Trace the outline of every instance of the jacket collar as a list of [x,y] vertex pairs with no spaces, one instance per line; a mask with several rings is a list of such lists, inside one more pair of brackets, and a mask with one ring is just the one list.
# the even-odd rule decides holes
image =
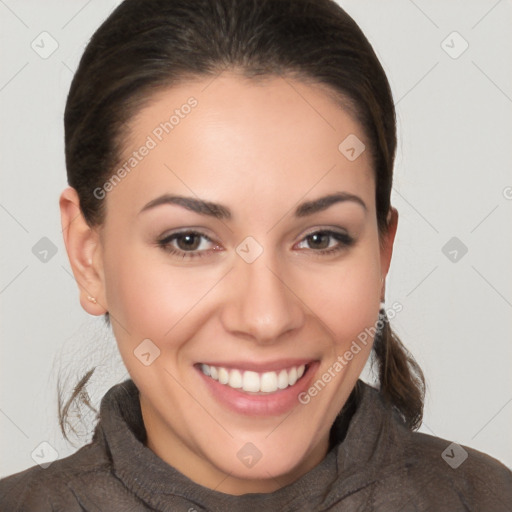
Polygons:
[[377,390],[359,379],[346,405],[335,420],[331,430],[331,449],[322,462],[295,482],[269,494],[249,494],[234,496],[208,489],[194,482],[161,459],[145,445],[146,435],[140,407],[138,390],[132,380],[128,379],[110,389],[101,401],[100,420],[96,428],[95,438],[102,438],[113,465],[113,471],[127,488],[156,511],[176,510],[176,506],[193,504],[196,509],[221,510],[254,510],[262,506],[276,510],[305,510],[320,507],[326,509],[359,490],[369,486],[382,476],[383,466],[387,466],[387,471],[393,471],[393,462],[401,459],[400,430],[406,429],[398,416],[385,402]]

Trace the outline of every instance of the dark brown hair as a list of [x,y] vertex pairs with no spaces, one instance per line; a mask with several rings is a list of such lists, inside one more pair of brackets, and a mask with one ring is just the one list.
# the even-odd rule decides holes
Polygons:
[[[105,213],[105,203],[92,193],[106,182],[121,159],[129,121],[157,91],[191,79],[213,77],[225,70],[238,70],[248,77],[287,76],[325,86],[340,99],[340,106],[349,109],[364,129],[373,161],[377,220],[381,242],[388,228],[387,215],[389,211],[396,143],[396,124],[394,104],[386,75],[369,42],[353,19],[333,0],[125,0],[115,9],[94,34],[86,48],[72,82],[65,110],[65,150],[68,182],[78,193],[83,216],[91,227],[102,224]],[[419,427],[422,418],[424,394],[424,379],[421,370],[385,320],[384,327],[374,340],[374,355],[378,368],[381,393],[398,411],[411,430]],[[64,403],[59,388],[59,412],[61,429],[66,437],[67,413],[73,401],[87,399],[83,391],[93,372],[89,371],[76,386],[71,397]]]

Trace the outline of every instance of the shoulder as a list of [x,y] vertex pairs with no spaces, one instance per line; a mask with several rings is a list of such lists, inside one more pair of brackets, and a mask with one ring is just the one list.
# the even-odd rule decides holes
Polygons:
[[439,510],[447,510],[446,505],[454,506],[453,510],[472,510],[507,511],[512,510],[512,471],[496,459],[475,449],[441,438],[423,433],[409,431],[403,435],[405,460],[404,472],[413,492],[424,497],[426,502],[438,504]]
[[419,432],[409,432],[407,437],[408,449],[415,452],[420,460],[434,466],[439,470],[461,479],[471,479],[483,475],[487,475],[505,483],[512,484],[512,472],[503,463],[487,454],[470,447],[453,442],[442,438]]
[[80,449],[72,455],[55,461],[46,468],[37,465],[4,478],[0,480],[0,510],[7,510],[15,512],[66,510],[66,512],[83,511],[80,498],[77,494],[76,488],[84,492],[87,488],[91,489],[100,482],[104,485],[105,480],[111,473],[110,464],[105,455],[97,444],[93,442]]
[[480,451],[443,438],[410,430],[404,423],[397,411],[385,400],[377,389],[367,385],[364,387],[364,396],[371,412],[367,412],[364,418],[368,428],[378,429],[372,460],[375,464],[373,477],[376,485],[374,506],[376,510],[392,510],[394,505],[398,510],[474,511],[505,512],[512,512],[512,471],[498,460]]

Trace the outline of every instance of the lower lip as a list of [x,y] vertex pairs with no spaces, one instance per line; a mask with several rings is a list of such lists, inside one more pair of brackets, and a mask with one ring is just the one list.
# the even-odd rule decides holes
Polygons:
[[249,394],[226,385],[222,384],[206,375],[198,368],[196,368],[210,392],[218,402],[235,412],[240,414],[252,416],[279,416],[289,411],[294,407],[300,404],[297,396],[308,388],[318,366],[320,362],[316,362],[309,363],[304,374],[293,386],[289,386],[288,388],[264,395]]

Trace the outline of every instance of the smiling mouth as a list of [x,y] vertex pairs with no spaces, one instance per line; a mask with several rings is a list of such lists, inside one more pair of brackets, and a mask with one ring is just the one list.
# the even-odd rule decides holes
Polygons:
[[310,364],[304,364],[293,366],[276,371],[258,372],[248,370],[232,369],[205,364],[197,365],[202,373],[207,376],[225,386],[250,394],[264,395],[287,389],[289,387],[293,386],[303,377]]

